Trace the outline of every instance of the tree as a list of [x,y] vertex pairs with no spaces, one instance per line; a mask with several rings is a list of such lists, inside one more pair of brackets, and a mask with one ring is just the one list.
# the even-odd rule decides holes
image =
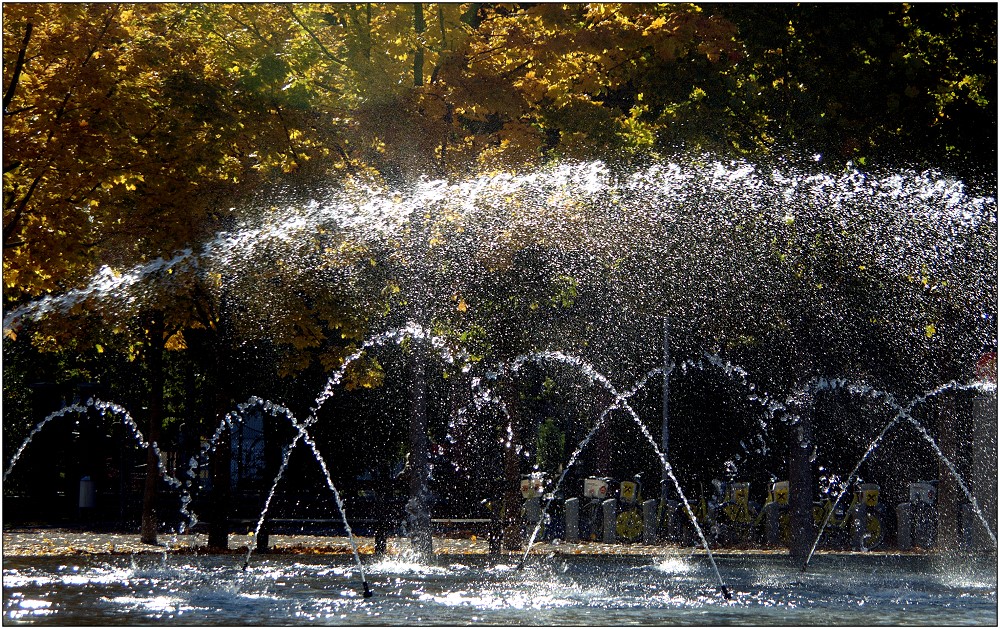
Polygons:
[[978,177],[981,164],[995,162],[994,104],[990,95],[996,92],[996,7],[990,5],[954,4],[923,5],[893,4],[855,6],[786,4],[776,7],[744,4],[719,7],[720,12],[738,26],[748,57],[738,68],[731,94],[731,131],[735,145],[745,152],[797,149],[821,154],[834,162],[897,164],[901,160],[952,167]]

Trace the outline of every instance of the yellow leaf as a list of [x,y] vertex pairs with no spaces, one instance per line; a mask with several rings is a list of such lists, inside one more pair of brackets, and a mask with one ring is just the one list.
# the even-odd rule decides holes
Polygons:
[[176,351],[187,349],[186,342],[181,331],[179,331],[172,335],[166,342],[164,346],[167,350]]
[[463,299],[459,299],[458,305],[457,306],[457,310],[461,312],[466,312],[468,308],[466,303]]
[[933,337],[936,332],[936,327],[932,324],[928,324],[925,328],[925,334],[927,338]]

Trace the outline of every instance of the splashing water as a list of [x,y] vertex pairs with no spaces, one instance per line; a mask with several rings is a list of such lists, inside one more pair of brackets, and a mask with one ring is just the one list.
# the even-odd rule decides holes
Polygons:
[[[161,450],[156,442],[147,442],[137,424],[125,408],[115,403],[103,401],[97,398],[89,398],[84,404],[74,403],[53,412],[35,426],[13,455],[4,472],[3,477],[4,483],[12,472],[25,450],[36,436],[42,430],[51,422],[72,413],[86,415],[90,409],[95,409],[103,418],[109,414],[119,417],[124,425],[128,427],[139,448],[145,450],[151,448],[155,455],[160,475],[172,488],[182,489],[182,482],[170,473]],[[181,512],[189,522],[194,520],[196,516],[188,510],[189,501],[182,501]]]
[[[710,547],[675,475],[671,466],[650,433],[634,410],[606,377],[581,358],[554,351],[546,351],[522,355],[510,362],[509,369],[514,374],[529,362],[554,362],[575,367],[593,383],[603,385],[615,399],[613,406],[619,406],[628,412],[649,442],[660,461],[663,468],[671,480],[701,541],[724,596],[729,599],[728,591],[716,564]],[[537,535],[545,515],[544,511],[531,536],[524,556],[521,561],[522,566]],[[589,432],[586,442],[599,426],[599,423]],[[600,423],[608,413],[604,412],[599,419]],[[547,500],[546,509],[552,501],[551,497]],[[560,482],[565,476],[565,471],[560,477]],[[577,449],[581,450],[585,443]]]
[[[410,322],[406,326],[385,332],[366,341],[353,353],[346,358],[339,369],[329,376],[326,383],[311,408],[309,417],[302,423],[295,422],[290,412],[282,408],[281,412],[291,419],[297,432],[291,443],[285,450],[277,473],[269,491],[255,529],[255,536],[259,536],[262,529],[278,486],[288,466],[290,458],[300,440],[305,441],[311,450],[333,495],[341,516],[364,587],[366,597],[370,595],[363,565],[360,559],[353,533],[348,521],[345,506],[339,492],[334,485],[329,471],[316,443],[306,430],[318,421],[318,412],[325,402],[331,398],[350,365],[368,350],[389,343],[398,345],[406,338],[424,342],[433,349],[448,363],[454,363],[457,355],[449,349],[444,340],[433,335],[418,324]],[[244,563],[244,569],[248,566],[253,550],[251,545]]]
[[[929,327],[924,339],[925,296],[945,284],[962,304],[993,304],[996,300],[996,199],[972,195],[962,183],[930,171],[818,173],[785,166],[771,167],[739,160],[727,162],[704,156],[689,163],[660,162],[639,170],[621,171],[600,162],[560,163],[522,174],[500,173],[454,182],[424,179],[401,191],[359,186],[315,192],[307,202],[299,194],[279,194],[233,230],[218,233],[208,242],[123,269],[102,266],[86,286],[17,307],[4,314],[3,331],[15,333],[24,321],[86,305],[107,319],[144,309],[183,288],[178,276],[194,277],[214,299],[224,294],[238,313],[246,310],[247,334],[270,335],[276,304],[288,303],[291,292],[317,292],[353,304],[366,298],[340,289],[369,272],[368,260],[391,259],[423,293],[419,300],[436,306],[414,317],[426,323],[455,310],[454,295],[471,295],[517,263],[516,254],[525,249],[537,253],[545,275],[571,278],[598,296],[625,321],[637,311],[671,315],[692,354],[703,357],[670,366],[669,371],[718,367],[747,390],[747,399],[761,405],[768,421],[787,407],[754,385],[746,371],[700,348],[718,345],[718,337],[761,336],[751,322],[795,319],[796,301],[785,309],[760,298],[803,287],[823,330],[851,330],[850,307],[829,294],[824,283],[834,281],[814,258],[836,253],[837,272],[876,292],[882,284],[901,284],[900,295],[886,293],[873,309],[883,338],[904,340],[903,355],[935,334]],[[253,404],[286,418],[297,432],[286,450],[257,525],[259,533],[292,453],[302,441],[311,449],[347,525],[343,502],[309,429],[342,382],[346,368],[370,348],[414,339],[431,347],[448,362],[465,358],[422,326],[412,323],[368,339],[327,379],[304,421],[298,423],[287,409],[254,398],[224,418],[189,466],[192,471]],[[636,422],[676,486],[671,465],[628,401],[660,369],[649,371],[632,390],[621,393],[592,364],[568,354],[586,345],[569,315],[562,331],[556,323],[527,331],[521,348],[561,346],[566,350],[524,354],[501,369],[511,374],[533,361],[570,364],[612,394],[613,403],[602,412],[555,483],[556,490],[610,412],[625,410]],[[906,420],[925,438],[971,500],[971,493],[925,428],[909,412],[937,392],[903,406],[887,393],[870,391],[897,411],[851,474],[851,478],[894,425]],[[79,406],[60,410],[36,426],[8,464],[5,480],[32,438],[57,417],[81,411]],[[995,331],[986,313],[965,338],[995,343]],[[495,404],[482,379],[474,379],[473,407]],[[818,378],[812,388],[842,387],[861,395],[865,385]],[[262,282],[259,269],[272,269],[278,259],[287,275],[281,282]],[[879,370],[879,356],[862,355],[858,371]],[[189,480],[181,487],[183,508],[193,526]],[[146,444],[127,412],[109,407]],[[355,548],[354,556],[363,580],[365,575]],[[690,518],[695,518],[677,486]],[[403,294],[417,302],[414,289]]]
[[878,446],[894,425],[904,419],[913,425],[917,431],[931,446],[937,456],[946,466],[971,504],[974,512],[995,546],[997,539],[978,503],[954,465],[942,451],[925,427],[910,414],[914,408],[932,398],[949,391],[959,391],[974,390],[984,392],[996,392],[996,384],[977,382],[965,384],[953,380],[917,396],[905,407],[899,405],[891,394],[876,390],[869,386],[850,383],[844,379],[818,379],[810,386],[814,391],[832,390],[841,388],[858,395],[881,398],[896,411],[896,414],[885,426],[869,446],[862,457],[851,471],[834,500],[833,506],[829,511],[819,529],[818,534],[803,565],[802,571],[808,566],[833,513],[841,499],[854,483],[861,467]]

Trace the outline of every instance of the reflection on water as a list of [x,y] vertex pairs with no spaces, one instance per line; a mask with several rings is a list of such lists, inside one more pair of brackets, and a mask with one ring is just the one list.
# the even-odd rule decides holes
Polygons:
[[997,621],[996,559],[958,561],[943,567],[921,557],[820,557],[810,572],[802,573],[785,557],[724,557],[719,561],[734,598],[726,602],[713,585],[711,569],[700,557],[633,558],[557,557],[536,561],[520,571],[508,564],[493,565],[484,558],[450,558],[429,566],[403,556],[375,561],[366,568],[375,598],[362,598],[357,574],[348,557],[318,557],[307,561],[291,557],[266,557],[245,573],[231,556],[194,557],[12,558],[5,560],[3,574],[3,624],[101,625],[140,625],[154,622],[179,625],[372,624],[389,625],[470,623],[548,625],[684,624],[844,624],[995,625]]

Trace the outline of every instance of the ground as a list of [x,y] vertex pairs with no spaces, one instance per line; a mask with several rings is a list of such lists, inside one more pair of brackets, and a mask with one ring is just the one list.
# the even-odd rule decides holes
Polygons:
[[[22,556],[99,555],[169,552],[177,554],[207,553],[207,534],[160,534],[160,547],[142,543],[138,534],[93,532],[55,528],[9,528],[2,532],[2,553],[3,557]],[[637,544],[608,544],[596,542],[538,542],[532,548],[532,554],[625,555],[654,556],[668,554],[702,554],[704,549],[668,544],[649,545]],[[344,554],[352,552],[349,538],[341,536],[291,535],[272,534],[269,539],[269,552],[284,554]],[[434,540],[435,553],[442,555],[488,555],[488,540],[472,535],[468,537],[436,536]],[[230,552],[245,552],[254,538],[252,534],[232,534],[229,541]],[[786,549],[725,549],[712,552],[720,554],[761,554],[786,555]],[[389,554],[401,554],[410,547],[407,538],[392,537],[389,541]],[[374,538],[360,536],[355,538],[360,553],[365,555],[374,553]],[[523,550],[504,553],[519,557]],[[854,554],[841,551],[837,554]]]

